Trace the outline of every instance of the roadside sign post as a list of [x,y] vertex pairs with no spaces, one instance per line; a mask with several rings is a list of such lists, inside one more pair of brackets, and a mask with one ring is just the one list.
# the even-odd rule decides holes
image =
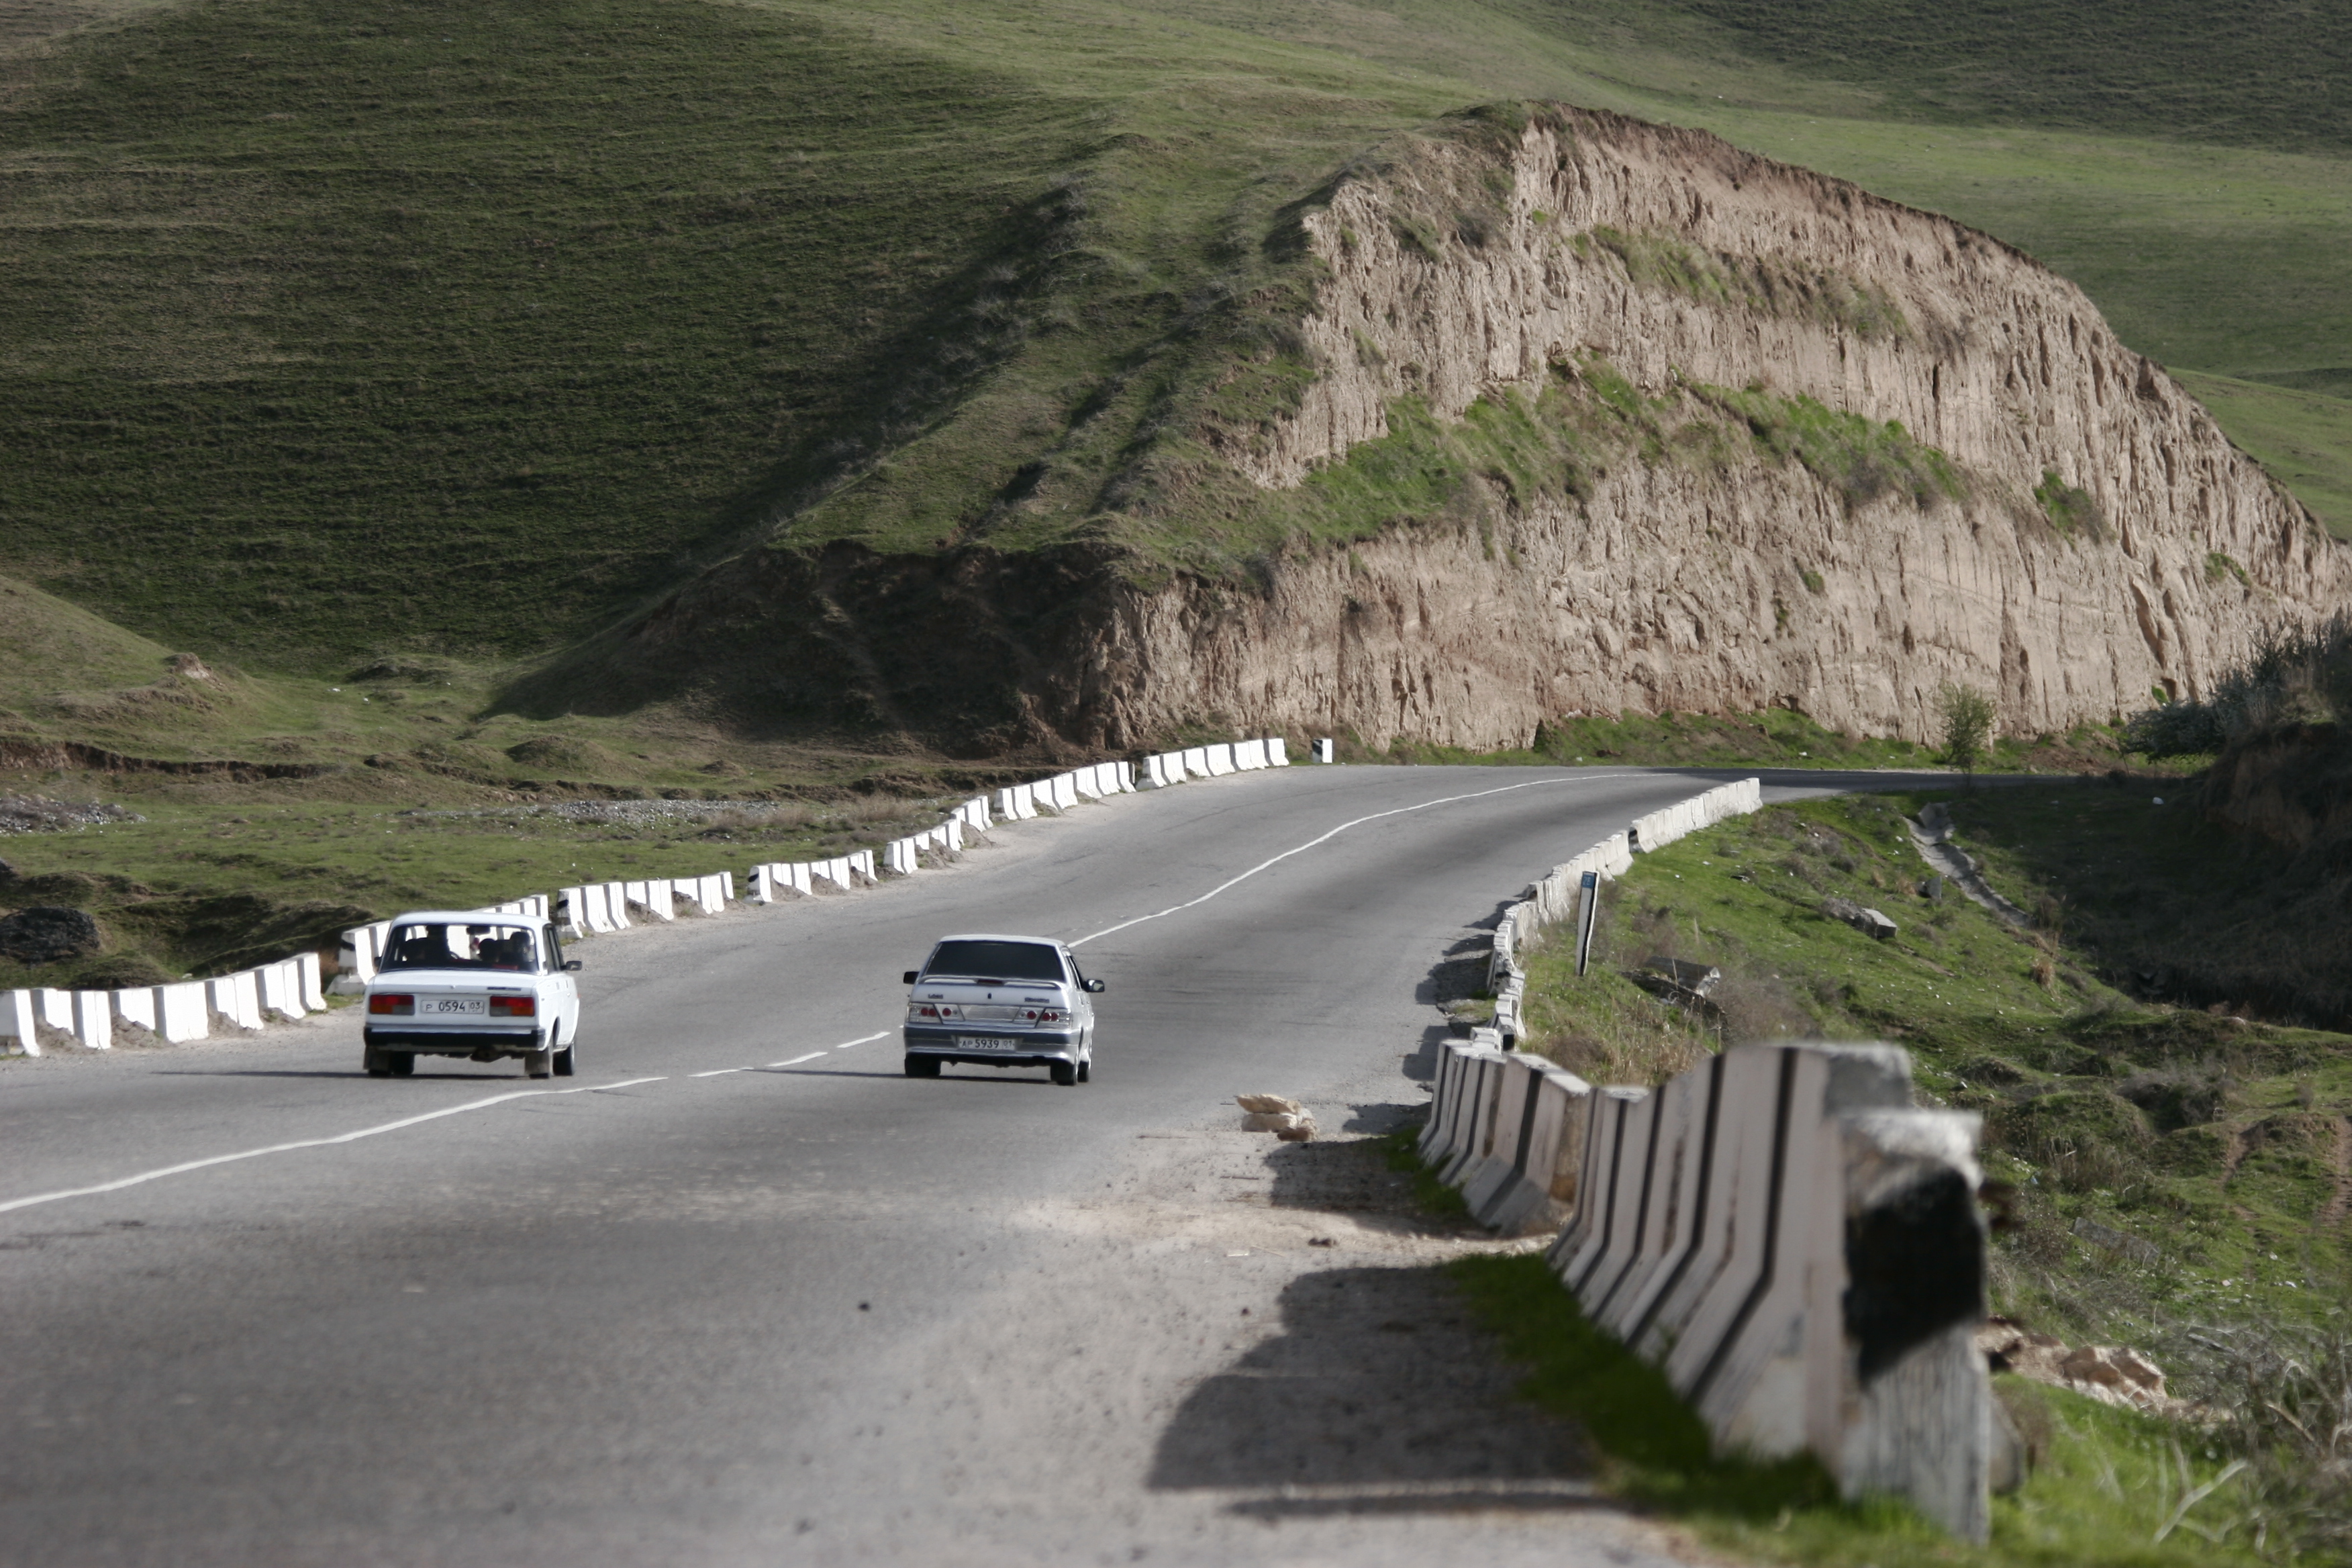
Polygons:
[[1577,931],[1577,974],[1581,978],[1587,972],[1597,915],[1599,877],[1597,871],[1586,870],[1580,876]]

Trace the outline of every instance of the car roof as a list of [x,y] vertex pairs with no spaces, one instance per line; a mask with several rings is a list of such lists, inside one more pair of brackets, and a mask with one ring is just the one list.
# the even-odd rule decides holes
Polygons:
[[1006,942],[1061,948],[1064,944],[1056,939],[1032,935],[1000,933],[957,933],[939,938],[938,942],[981,941]]
[[415,923],[505,924],[531,927],[543,923],[533,916],[506,913],[488,910],[423,910],[401,914],[386,923],[393,925]]

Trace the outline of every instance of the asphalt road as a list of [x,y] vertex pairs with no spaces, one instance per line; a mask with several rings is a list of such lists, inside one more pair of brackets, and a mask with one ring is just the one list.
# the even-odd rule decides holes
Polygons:
[[[1423,1561],[1475,1538],[1485,1561],[1648,1562],[1658,1542],[1591,1503],[1540,1431],[1496,1438],[1513,1419],[1467,1366],[1453,1380],[1485,1400],[1407,1442],[1452,1352],[1427,1336],[1383,1362],[1360,1411],[1318,1396],[1317,1376],[1367,1377],[1354,1352],[1308,1376],[1320,1288],[1408,1330],[1438,1305],[1369,1306],[1407,1273],[1374,1266],[1310,1277],[1273,1254],[1232,1258],[1166,1215],[1183,1182],[1150,1163],[1190,1137],[1216,1158],[1237,1089],[1288,1091],[1372,1127],[1423,1098],[1410,1076],[1435,1031],[1426,977],[1444,952],[1550,864],[1718,776],[1654,771],[1292,767],[1140,795],[1010,828],[956,868],[869,890],[585,942],[580,1078],[530,1084],[513,1065],[421,1064],[414,1080],[366,1079],[350,1013],[249,1044],[5,1063],[0,1090],[0,1562],[27,1564],[580,1564],[898,1561]],[[938,1082],[904,1079],[895,1042],[907,969],[939,934],[972,929],[1063,936],[1105,980],[1094,1083],[1057,1089],[1039,1071],[952,1068]],[[1804,773],[1789,782],[1807,794],[1892,779]],[[1510,1507],[1463,1502],[1501,1485]]]

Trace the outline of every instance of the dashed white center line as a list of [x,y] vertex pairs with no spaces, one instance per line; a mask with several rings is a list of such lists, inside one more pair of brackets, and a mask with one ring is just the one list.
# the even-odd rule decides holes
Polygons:
[[730,1068],[689,1074],[688,1078],[700,1079],[752,1070],[747,1068]]
[[105,1194],[171,1176],[268,1155],[347,1143],[441,1119],[517,1100],[623,1089],[667,1079],[665,1074],[605,1084],[584,1085],[562,1089],[528,1089],[504,1093],[342,1134],[283,1143],[187,1162],[83,1187],[32,1195],[0,1203],[0,1213],[70,1198]]
[[828,1053],[820,1050],[783,1061],[769,1064],[769,1068],[783,1068],[794,1066],[813,1060]]
[[885,1030],[837,1045],[834,1049],[845,1049],[856,1046],[887,1037],[891,1031]]

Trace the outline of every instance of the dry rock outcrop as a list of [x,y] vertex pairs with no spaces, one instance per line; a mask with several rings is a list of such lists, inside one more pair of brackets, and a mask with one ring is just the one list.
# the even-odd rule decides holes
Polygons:
[[1928,736],[1937,691],[1948,679],[1996,692],[2005,730],[2050,731],[2146,706],[2152,689],[2195,696],[2272,620],[2310,620],[2344,602],[2346,555],[2159,366],[2120,343],[2080,289],[2014,249],[1956,223],[1736,149],[1711,135],[1564,109],[1538,115],[1508,145],[1433,141],[1339,185],[1303,223],[1329,275],[1303,329],[1319,370],[1295,415],[1225,449],[1261,486],[1290,487],[1387,432],[1398,398],[1417,397],[1441,416],[1605,365],[1653,400],[1734,387],[1885,425],[1948,457],[1962,477],[1958,496],[1855,486],[1756,451],[1713,465],[1654,452],[1596,475],[1588,493],[1498,494],[1482,526],[1402,531],[1282,567],[1264,599],[1211,614],[1181,586],[1132,604],[1126,631],[1145,674],[1117,706],[1137,733],[1212,711],[1262,728],[1353,729],[1476,746],[1524,742],[1546,717],[1626,709],[1738,711],[1786,704],[1856,732]]

